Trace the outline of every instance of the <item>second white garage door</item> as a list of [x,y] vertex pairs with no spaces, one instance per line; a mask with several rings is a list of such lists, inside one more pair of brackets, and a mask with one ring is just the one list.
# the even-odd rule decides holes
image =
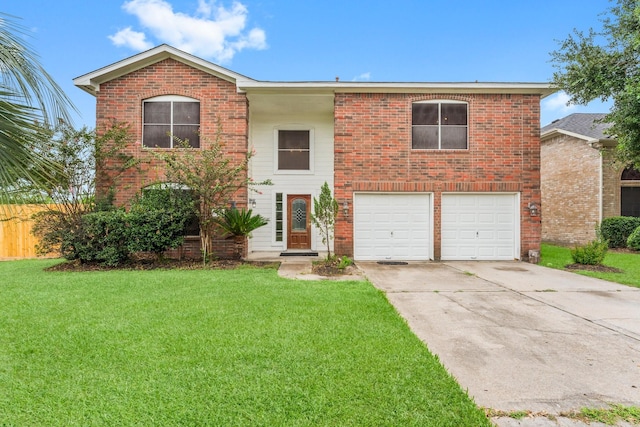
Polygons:
[[359,260],[427,260],[431,258],[431,206],[429,194],[377,193],[355,193],[354,198],[354,259]]
[[519,258],[519,234],[518,195],[506,193],[490,193],[486,194],[442,194],[441,227],[441,260],[511,260]]

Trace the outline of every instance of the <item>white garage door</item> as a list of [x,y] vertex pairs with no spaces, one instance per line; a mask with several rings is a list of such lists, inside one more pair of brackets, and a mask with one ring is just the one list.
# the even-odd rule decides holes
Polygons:
[[359,260],[428,260],[431,256],[431,206],[429,194],[367,193],[356,193],[354,197],[354,259]]
[[518,198],[517,194],[502,194],[493,193],[489,194],[442,194],[441,224],[442,228],[441,243],[441,260],[511,260],[519,258],[519,233]]

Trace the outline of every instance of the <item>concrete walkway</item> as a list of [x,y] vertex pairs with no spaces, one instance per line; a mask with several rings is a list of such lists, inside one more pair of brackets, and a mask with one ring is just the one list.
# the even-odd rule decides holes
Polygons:
[[412,263],[396,266],[360,262],[359,266],[374,285],[385,292],[389,300],[406,320],[413,331],[440,359],[447,369],[469,393],[480,406],[506,412],[521,411],[556,415],[551,418],[541,416],[519,420],[500,418],[493,419],[500,426],[572,426],[587,425],[558,416],[561,412],[618,404],[640,406],[640,289],[615,284],[570,273],[518,262],[448,262]]

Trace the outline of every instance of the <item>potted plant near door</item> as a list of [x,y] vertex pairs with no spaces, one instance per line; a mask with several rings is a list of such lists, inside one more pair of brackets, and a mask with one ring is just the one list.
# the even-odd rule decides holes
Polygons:
[[228,238],[233,238],[235,242],[234,258],[240,259],[247,255],[245,250],[246,246],[246,239],[251,236],[251,232],[258,228],[268,224],[268,219],[267,219],[258,214],[254,215],[251,209],[247,210],[243,209],[239,210],[236,208],[225,209],[216,219],[216,223],[228,236]]

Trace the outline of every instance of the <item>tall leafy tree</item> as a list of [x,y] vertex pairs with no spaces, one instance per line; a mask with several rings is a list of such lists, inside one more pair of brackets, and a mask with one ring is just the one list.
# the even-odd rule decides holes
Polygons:
[[164,163],[166,181],[180,184],[192,191],[197,207],[196,212],[199,222],[202,255],[205,262],[213,250],[213,238],[219,231],[219,222],[216,218],[224,216],[226,210],[232,203],[234,197],[238,197],[240,192],[245,190],[256,191],[255,187],[261,185],[272,185],[270,180],[256,182],[248,176],[248,168],[249,162],[254,153],[250,151],[241,156],[234,158],[225,151],[225,145],[222,139],[222,129],[219,119],[215,140],[203,139],[205,148],[198,150],[191,149],[187,141],[182,141],[175,137],[175,144],[182,149],[151,153]]
[[608,132],[617,138],[619,145],[619,154],[624,161],[633,163],[640,168],[640,3],[636,0],[616,0],[615,5],[611,7],[601,20],[602,28],[596,31],[592,28],[586,33],[576,30],[560,43],[560,48],[552,53],[552,61],[557,70],[553,77],[553,83],[569,95],[571,104],[585,104],[596,99],[613,101],[613,107],[604,120],[612,124]]
[[25,182],[36,185],[46,183],[55,173],[56,165],[47,159],[46,154],[36,149],[42,124],[49,125],[56,124],[59,120],[70,122],[70,111],[75,109],[67,96],[39,62],[39,58],[22,37],[28,33],[23,26],[16,22],[17,18],[0,12],[0,203],[16,197],[14,193]]

